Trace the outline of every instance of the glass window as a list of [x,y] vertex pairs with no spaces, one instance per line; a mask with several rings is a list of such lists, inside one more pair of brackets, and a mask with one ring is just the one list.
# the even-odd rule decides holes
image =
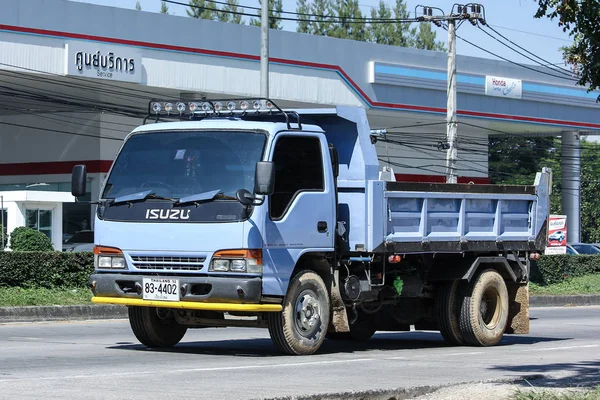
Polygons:
[[134,135],[125,144],[117,158],[104,190],[102,198],[114,198],[151,189],[156,195],[173,198],[178,198],[220,189],[224,195],[233,197],[238,190],[244,188],[253,192],[256,163],[262,158],[266,136],[260,133],[243,131],[195,131],[161,132]]
[[283,136],[277,140],[274,151],[273,160],[276,169],[274,193],[270,196],[270,215],[273,220],[281,218],[298,193],[305,191],[324,191],[323,164],[320,141],[316,137]]
[[598,254],[600,253],[600,249],[590,244],[573,244],[572,247],[580,254]]
[[43,233],[47,236],[52,240],[52,210],[32,209],[28,209],[26,212],[26,226],[37,230]]

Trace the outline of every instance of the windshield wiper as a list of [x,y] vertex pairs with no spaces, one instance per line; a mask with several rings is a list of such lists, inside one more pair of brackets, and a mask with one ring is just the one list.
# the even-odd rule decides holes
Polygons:
[[132,194],[121,196],[114,199],[110,202],[109,206],[125,203],[129,203],[139,201],[144,201],[149,199],[153,199],[168,200],[172,201],[176,200],[171,198],[160,196],[155,194],[153,190],[149,190],[145,191]]
[[184,197],[181,198],[174,203],[174,206],[183,205],[192,203],[196,203],[204,201],[211,201],[217,199],[236,200],[236,198],[222,194],[220,189],[212,191],[205,192]]

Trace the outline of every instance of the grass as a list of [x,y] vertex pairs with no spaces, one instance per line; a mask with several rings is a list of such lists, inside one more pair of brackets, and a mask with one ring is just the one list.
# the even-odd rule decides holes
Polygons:
[[522,391],[518,390],[513,400],[600,400],[600,385],[594,389],[566,390],[555,391],[543,390]]
[[90,289],[53,289],[33,288],[5,287],[0,287],[0,307],[13,306],[37,306],[60,305],[67,305],[90,304],[90,300],[92,295]]
[[574,277],[559,283],[547,285],[541,285],[530,282],[530,295],[563,295],[586,294],[600,294],[600,274],[595,274],[593,275],[587,275],[579,277]]

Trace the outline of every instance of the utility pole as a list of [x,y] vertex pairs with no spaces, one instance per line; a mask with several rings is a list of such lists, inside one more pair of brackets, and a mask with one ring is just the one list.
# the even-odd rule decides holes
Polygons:
[[457,154],[456,144],[457,134],[457,121],[456,98],[457,94],[456,89],[456,21],[449,18],[448,25],[448,38],[447,83],[447,140],[448,146],[446,160],[446,183],[457,183],[457,172],[456,168]]
[[[477,3],[469,3],[467,4],[455,4],[452,9],[449,15],[445,15],[443,11],[437,7],[423,6],[423,15],[417,18],[418,21],[430,21],[440,28],[442,20],[448,23],[448,29],[447,88],[447,125],[446,138],[447,142],[444,147],[447,151],[446,158],[446,183],[457,183],[457,141],[458,137],[457,104],[456,67],[456,31],[465,20],[476,26],[478,21],[485,25],[485,11],[482,5]],[[433,15],[433,10],[439,11],[440,15]],[[415,15],[417,15],[417,8],[415,8]]]
[[269,98],[269,23],[268,19],[269,5],[269,0],[262,0],[261,9],[261,42],[260,87],[260,96],[264,98]]

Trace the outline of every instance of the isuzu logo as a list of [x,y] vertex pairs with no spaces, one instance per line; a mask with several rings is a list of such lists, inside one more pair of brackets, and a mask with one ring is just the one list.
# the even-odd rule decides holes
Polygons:
[[190,210],[172,209],[147,209],[145,219],[156,220],[186,220],[190,218]]

